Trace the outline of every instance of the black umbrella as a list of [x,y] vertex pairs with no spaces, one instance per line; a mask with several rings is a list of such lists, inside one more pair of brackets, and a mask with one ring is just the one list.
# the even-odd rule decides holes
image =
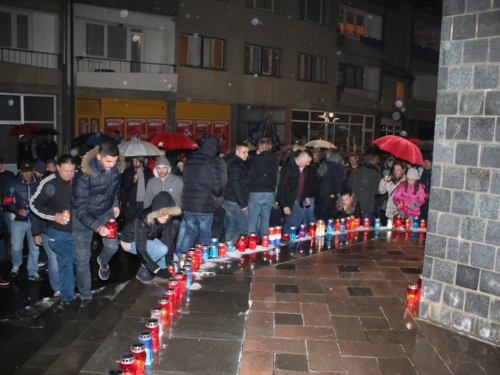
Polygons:
[[83,145],[97,146],[102,144],[106,142],[112,142],[116,143],[116,142],[115,138],[103,133],[87,133],[79,136],[73,139],[72,143]]
[[272,120],[272,112],[263,122],[250,131],[248,138],[256,147],[260,140],[265,137],[270,138],[272,146],[275,148],[279,146],[279,135],[275,126]]
[[415,145],[422,151],[433,151],[434,143],[434,141],[432,140],[425,140],[423,141],[419,142]]
[[55,135],[59,135],[59,133],[56,129],[52,128],[40,128],[40,129],[33,132],[30,134],[39,135],[45,135],[50,134]]

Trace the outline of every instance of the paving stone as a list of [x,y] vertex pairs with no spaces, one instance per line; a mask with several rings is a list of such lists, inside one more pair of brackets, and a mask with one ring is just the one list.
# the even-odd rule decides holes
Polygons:
[[[243,338],[243,334],[245,327],[245,317],[234,314],[208,313],[190,312],[177,322],[170,336],[172,338],[193,338],[221,340],[232,340],[241,341]],[[261,323],[265,326],[266,322]]]
[[404,348],[408,354],[408,356],[419,374],[450,375],[450,372],[447,366],[443,363],[438,354],[431,345],[424,343],[415,343]]
[[457,286],[459,286],[473,290],[477,290],[479,279],[480,270],[478,268],[461,265],[457,265],[456,280],[455,282]]
[[301,312],[299,303],[286,303],[270,301],[257,301],[252,304],[250,310],[253,311],[273,312],[284,313],[299,313]]
[[374,318],[362,317],[358,319],[360,319],[363,327],[365,330],[368,329],[374,329],[385,330],[390,328],[390,326],[386,318]]
[[340,349],[343,357],[355,357],[398,358],[406,358],[406,354],[400,345],[394,344],[388,344],[357,342],[339,342]]
[[500,296],[500,288],[498,287],[500,284],[500,273],[487,271],[483,270],[481,273],[481,279],[480,286],[479,290],[485,293],[496,296]]
[[407,359],[391,359],[379,358],[378,362],[383,374],[386,375],[399,374],[412,375],[416,375],[417,373],[411,362]]
[[476,243],[471,246],[471,254],[470,261],[471,265],[485,269],[493,269],[494,265],[495,257],[495,247],[482,244],[476,244]]
[[485,100],[483,92],[462,92],[460,99],[460,115],[483,115],[483,111],[486,114],[484,110],[485,108]]
[[354,317],[332,316],[331,320],[333,324],[338,341],[355,341],[360,342],[367,341],[367,338],[364,332],[364,327],[362,326],[358,317]]
[[488,317],[490,298],[484,295],[472,292],[467,292],[466,295],[464,310],[465,312],[482,317]]
[[241,363],[239,371],[239,375],[274,375],[274,353],[255,351],[243,351],[242,354]]
[[326,372],[345,373],[345,367],[343,363],[341,354],[337,343],[333,342],[314,341],[308,340],[307,342],[309,365],[310,370],[314,372],[318,372],[322,371]]
[[306,355],[288,354],[280,353],[275,354],[275,368],[281,370],[304,371],[308,371],[309,369],[307,357]]
[[301,354],[307,354],[305,340],[296,340],[282,339],[270,337],[245,337],[243,349],[245,351],[260,351],[278,353]]
[[299,290],[297,285],[275,285],[275,292],[280,293],[299,293]]
[[349,375],[383,375],[378,364],[377,359],[373,358],[352,358],[344,357],[343,359],[347,370]]
[[392,331],[370,330],[366,330],[365,333],[370,343],[378,343],[401,344],[410,344],[415,342],[417,333],[414,331]]
[[282,263],[284,264],[279,264],[275,266],[276,269],[287,270],[296,270],[296,264],[294,263]]
[[347,289],[350,295],[353,296],[373,296],[373,294],[370,288],[351,287],[348,287]]
[[[476,66],[474,70],[474,89],[495,89],[498,87],[499,79],[499,66]],[[488,51],[486,49],[484,52]]]
[[331,326],[331,319],[329,309],[327,304],[301,304],[302,313],[304,318],[304,324],[310,326]]
[[462,289],[451,287],[453,286],[446,285],[443,291],[443,302],[448,306],[452,307],[456,309],[463,310],[465,298],[465,294],[463,290]]
[[254,311],[249,311],[247,319],[245,326],[245,332],[246,336],[273,336],[274,318],[273,313]]
[[313,340],[336,341],[336,336],[332,328],[323,326],[322,327],[310,326],[294,326],[277,325],[275,328],[275,332],[274,336],[278,338],[300,339]]
[[270,300],[274,300],[275,298],[274,284],[261,284],[253,283],[251,287],[251,290],[249,299],[253,301],[258,300],[263,301]]
[[338,266],[339,271],[342,272],[360,272],[360,270],[358,266]]

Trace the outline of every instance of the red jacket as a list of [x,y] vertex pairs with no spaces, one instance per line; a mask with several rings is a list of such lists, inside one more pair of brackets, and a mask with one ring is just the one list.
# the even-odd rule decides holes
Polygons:
[[[408,186],[406,193],[405,190],[406,181],[402,181],[399,185],[394,193],[393,200],[397,207],[401,199],[404,203],[404,208],[403,210],[407,216],[415,217],[420,215],[420,208],[425,202],[425,188],[420,182],[416,181],[415,183],[420,185],[416,195],[412,192],[414,191],[414,186]],[[411,210],[410,205],[413,202],[417,202],[417,206]]]

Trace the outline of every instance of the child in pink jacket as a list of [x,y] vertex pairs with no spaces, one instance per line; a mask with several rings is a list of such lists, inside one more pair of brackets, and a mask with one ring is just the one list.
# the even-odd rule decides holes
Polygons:
[[[418,180],[418,171],[414,168],[410,168],[406,174],[407,180],[399,184],[393,197],[393,201],[398,208],[399,212],[404,214],[406,216],[416,217],[420,215],[420,208],[425,202],[425,190],[423,185]],[[403,201],[403,207],[401,207],[400,201]]]

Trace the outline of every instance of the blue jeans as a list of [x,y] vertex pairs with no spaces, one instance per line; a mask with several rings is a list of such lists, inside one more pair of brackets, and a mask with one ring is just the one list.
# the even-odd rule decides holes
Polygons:
[[[92,280],[90,268],[91,252],[91,244],[94,231],[83,224],[74,216],[73,225],[73,238],[76,254],[76,271],[78,287],[82,299],[92,299],[91,286]],[[116,236],[114,239],[102,237],[104,247],[99,256],[100,261],[107,264],[118,249],[118,239]],[[110,218],[114,218],[113,208],[98,217],[99,224],[104,226]]]
[[[6,242],[6,238],[2,238],[1,240],[0,238],[0,256],[4,257],[11,254],[11,245],[10,240]],[[3,215],[5,224],[7,228],[10,237],[11,230],[11,227],[10,212],[4,212]],[[4,228],[0,228],[1,231]]]
[[187,252],[188,248],[193,246],[194,242],[199,234],[200,242],[205,245],[209,245],[211,236],[211,231],[213,219],[213,213],[200,213],[189,211],[184,211],[184,220],[182,220],[186,222],[186,228],[185,233],[181,241],[179,248],[180,252],[183,253]]
[[248,231],[249,233],[258,231],[257,226],[260,217],[260,235],[268,234],[269,226],[269,220],[274,201],[274,192],[251,192],[249,196],[248,211]]
[[241,209],[238,203],[226,200],[224,203],[226,228],[225,239],[227,241],[233,241],[233,244],[235,244],[239,234],[247,234],[248,224],[248,210],[244,212]]
[[304,222],[307,223],[312,222],[316,222],[316,217],[314,213],[315,201],[315,197],[309,197],[310,202],[310,206],[306,207],[305,205],[303,209],[304,218]]
[[[153,240],[147,240],[147,252],[152,259],[158,264],[161,269],[165,269],[166,267],[165,255],[166,255],[168,251],[168,247],[159,239],[155,239]],[[136,242],[133,242],[128,252],[133,254],[137,254]]]
[[48,271],[50,284],[52,288],[55,292],[60,290],[60,281],[58,263],[57,256],[51,247],[49,242],[49,238],[48,234],[41,234],[41,238],[44,251],[47,255],[48,263]]
[[75,283],[74,279],[75,259],[75,250],[72,233],[58,231],[50,227],[47,236],[51,248],[55,253],[57,257],[57,261],[60,286],[60,299],[64,301],[72,301],[75,297]]
[[288,233],[290,232],[290,228],[291,226],[295,226],[297,227],[303,222],[304,218],[304,209],[300,206],[299,201],[300,200],[295,200],[294,205],[293,207],[290,215],[286,215],[285,224],[283,229],[283,233]]
[[185,235],[186,229],[187,226],[185,221],[182,219],[180,224],[175,245],[176,246],[175,250],[175,254],[179,254],[181,253],[180,246],[182,246],[182,242]]
[[31,276],[38,273],[38,265],[39,249],[34,242],[31,232],[31,222],[13,221],[11,223],[11,235],[12,257],[12,262],[13,266],[19,268],[22,263],[22,254],[24,243],[24,237],[27,236],[29,251],[28,263],[27,267],[29,276]]

